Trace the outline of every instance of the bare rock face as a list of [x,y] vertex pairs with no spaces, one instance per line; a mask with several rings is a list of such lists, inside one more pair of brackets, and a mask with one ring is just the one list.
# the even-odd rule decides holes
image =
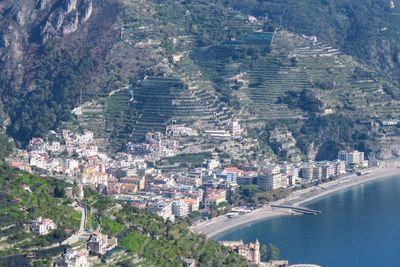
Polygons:
[[15,19],[17,23],[21,26],[25,25],[24,24],[24,19],[22,11],[19,11],[16,15]]
[[28,9],[29,9],[28,3],[23,3],[18,7],[18,11],[16,11],[16,13],[14,17],[16,23],[20,26],[24,26],[26,21],[30,19],[30,13]]
[[65,36],[75,32],[78,30],[79,22],[79,15],[78,11],[74,11],[76,12],[70,14],[66,19],[62,28],[62,32],[63,36]]
[[3,74],[8,77],[12,80],[11,86],[20,87],[22,83],[22,79],[24,71],[23,62],[24,58],[23,51],[23,44],[24,36],[18,31],[18,27],[11,25],[7,26],[7,32],[2,37],[2,45],[4,46],[5,50],[0,53],[2,57],[1,61],[4,69]]
[[55,30],[58,32],[61,28],[64,22],[65,16],[65,12],[62,10],[58,10],[52,14],[52,24]]
[[79,1],[75,0],[65,0],[64,6],[67,13],[69,13],[75,10],[76,10],[77,6],[77,2]]
[[[41,37],[43,43],[47,41],[54,36],[65,36],[75,32],[79,30],[79,24],[85,24],[93,14],[93,0],[58,0],[58,2],[51,2],[54,3],[63,4],[63,7],[55,8],[42,25],[40,32],[42,39]],[[49,0],[38,0],[41,1],[46,1],[47,4],[50,4]],[[37,3],[39,4],[43,2]]]
[[82,24],[88,21],[91,16],[93,12],[93,4],[92,0],[85,0],[82,5],[81,11],[82,9],[81,16],[81,22]]
[[45,9],[45,7],[46,9],[48,5],[50,0],[36,0],[36,1],[35,5],[36,9],[40,10],[40,11]]
[[45,23],[41,26],[40,33],[42,40],[43,44],[45,42],[52,37],[58,34],[59,33],[64,23],[65,15],[66,12],[62,9],[57,9],[52,13],[50,14]]

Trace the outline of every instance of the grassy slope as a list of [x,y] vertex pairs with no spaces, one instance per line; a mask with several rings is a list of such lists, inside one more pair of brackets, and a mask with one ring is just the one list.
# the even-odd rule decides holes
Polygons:
[[[0,255],[6,255],[24,253],[62,241],[69,236],[63,231],[67,229],[75,231],[79,228],[80,217],[80,213],[75,211],[73,207],[69,206],[70,200],[63,198],[63,188],[69,185],[61,181],[56,181],[49,178],[43,178],[23,172],[17,171],[0,164],[0,226],[2,230],[0,234],[1,241],[0,242],[1,250]],[[47,236],[37,236],[30,233],[26,230],[26,226],[32,220],[40,216],[47,218],[52,218],[59,228]],[[22,184],[29,186],[32,192],[28,192],[22,188]]]

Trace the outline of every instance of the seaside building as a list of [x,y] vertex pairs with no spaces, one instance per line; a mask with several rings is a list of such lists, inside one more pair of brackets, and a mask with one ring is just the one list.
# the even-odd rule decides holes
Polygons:
[[205,199],[204,204],[206,208],[210,208],[210,206],[215,205],[217,206],[221,203],[226,202],[226,190],[222,189],[208,189],[207,192]]
[[320,180],[322,177],[322,170],[321,166],[317,166],[319,165],[313,167],[313,179]]
[[216,177],[220,179],[221,179],[228,184],[237,184],[237,178],[243,176],[244,172],[241,170],[235,167],[229,167],[222,170],[218,170],[216,173]]
[[322,178],[327,179],[328,179],[335,176],[336,170],[335,165],[331,163],[326,163],[321,166],[322,172]]
[[293,186],[301,183],[301,178],[299,177],[300,169],[297,167],[293,167],[287,171],[288,179],[289,186]]
[[192,198],[188,198],[183,200],[187,205],[189,209],[189,212],[197,211],[199,208],[199,206],[200,200],[196,198],[197,199]]
[[335,176],[338,176],[346,173],[346,166],[345,162],[340,160],[336,160],[335,162],[334,160],[335,168]]
[[338,154],[338,159],[344,161],[346,165],[346,167],[353,168],[351,167],[360,168],[368,167],[368,162],[364,157],[364,152],[361,152],[356,150],[351,152],[341,151]]
[[[283,176],[281,172],[281,166],[279,165],[270,165],[263,169],[257,178],[257,184],[259,188],[266,191],[270,191],[281,188],[282,186],[282,179],[286,179],[287,177],[282,178],[284,177]],[[284,183],[287,184],[287,182]]]
[[174,216],[179,217],[185,217],[189,214],[190,210],[188,205],[186,202],[182,201],[174,201],[172,204],[172,212]]
[[308,164],[306,165],[301,167],[300,171],[301,175],[301,179],[302,178],[306,180],[312,180],[313,178],[314,172],[314,168],[313,164]]
[[253,264],[257,265],[261,263],[260,250],[260,245],[257,239],[255,243],[244,244],[242,240],[238,241],[220,241],[219,243],[224,246],[229,248],[239,255],[243,257],[248,261]]

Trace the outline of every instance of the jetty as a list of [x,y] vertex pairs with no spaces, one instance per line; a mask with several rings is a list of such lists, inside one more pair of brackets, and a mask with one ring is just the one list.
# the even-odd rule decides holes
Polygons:
[[305,207],[296,206],[282,205],[271,205],[271,207],[276,208],[286,209],[290,210],[294,212],[297,212],[310,215],[316,215],[321,213],[321,211],[317,210],[310,209]]

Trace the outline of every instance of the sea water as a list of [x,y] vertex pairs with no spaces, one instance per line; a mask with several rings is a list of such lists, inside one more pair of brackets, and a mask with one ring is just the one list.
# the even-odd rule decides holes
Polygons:
[[219,240],[242,240],[246,242],[254,242],[257,238],[262,245],[271,243],[279,248],[281,259],[288,259],[290,264],[307,263],[313,263],[328,267],[345,266],[400,266],[400,177],[390,177],[353,187],[321,198],[305,205],[310,208],[322,211],[320,215],[285,216],[255,223],[231,230],[216,237]]

